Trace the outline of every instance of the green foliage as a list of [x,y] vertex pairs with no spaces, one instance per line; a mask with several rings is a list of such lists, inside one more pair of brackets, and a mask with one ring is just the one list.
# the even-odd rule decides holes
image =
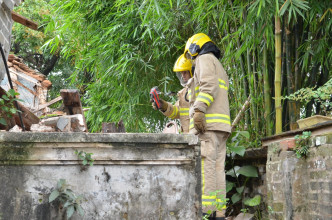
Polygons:
[[59,115],[55,114],[49,114],[47,115],[43,115],[38,118],[43,119],[54,117],[57,117]]
[[258,177],[258,175],[257,168],[253,166],[244,166],[240,168],[237,172],[239,174],[241,174],[247,177]]
[[[229,199],[227,198],[226,197],[225,192],[224,192],[221,190],[216,190],[218,191],[210,192],[209,194],[210,196],[214,196],[216,197],[216,201],[212,202],[212,206],[216,208],[216,210],[222,210],[226,208],[226,205]],[[207,215],[203,216],[202,220],[208,220],[209,218],[213,213],[213,211],[212,210],[208,210],[207,213]]]
[[76,210],[82,217],[84,214],[84,212],[80,204],[82,203],[83,199],[84,198],[80,195],[81,196],[76,196],[74,192],[70,189],[67,187],[70,185],[66,184],[66,179],[60,179],[57,184],[57,185],[56,189],[52,191],[49,197],[49,203],[53,202],[57,200],[61,203],[61,204],[66,210],[67,219],[70,219]]
[[26,0],[13,10],[19,14],[30,19],[38,24],[38,30],[33,30],[21,24],[14,22],[12,30],[11,52],[20,57],[23,58],[23,62],[33,69],[37,70],[48,77],[48,78],[52,83],[52,87],[48,94],[50,99],[56,98],[59,94],[60,89],[71,89],[82,87],[74,83],[73,85],[69,85],[68,78],[74,71],[74,63],[64,59],[60,54],[60,50],[52,51],[45,47],[41,47],[49,40],[54,38],[55,32],[51,31],[45,31],[45,26],[46,28],[53,17],[52,13],[54,13],[49,0]]
[[94,159],[93,161],[92,157],[93,153],[89,153],[82,151],[75,150],[75,154],[79,157],[78,158],[82,160],[82,163],[84,166],[87,165],[93,166]]
[[242,198],[240,193],[236,193],[232,195],[231,200],[233,204],[234,204],[241,200]]
[[50,36],[50,35],[43,33],[42,29],[46,24],[44,19],[50,15],[49,5],[49,1],[41,0],[25,0],[19,7],[15,7],[15,11],[19,14],[23,16],[27,17],[35,22],[39,24],[39,30],[33,30],[29,28],[18,23],[13,23],[12,33],[13,37],[12,42],[12,50],[15,54],[23,58],[25,63],[27,63],[29,66],[42,72],[48,67],[48,63],[52,60],[53,55],[45,51],[43,51],[41,47]]
[[[55,53],[59,50],[60,56],[68,57],[70,63],[75,64],[76,70],[71,76],[71,81],[78,83],[83,95],[83,104],[91,109],[87,114],[87,120],[91,131],[95,132],[100,130],[102,122],[115,122],[123,119],[127,132],[151,132],[160,131],[168,121],[160,113],[151,110],[148,92],[151,87],[158,86],[164,91],[178,91],[181,87],[172,69],[175,60],[182,53],[186,40],[195,33],[203,32],[209,35],[222,51],[222,62],[230,79],[230,86],[229,90],[232,119],[234,117],[249,94],[253,95],[250,109],[246,114],[246,120],[242,120],[239,125],[240,129],[249,131],[251,145],[260,145],[259,141],[266,131],[264,118],[263,81],[262,77],[263,65],[262,48],[267,47],[268,72],[270,76],[274,73],[270,66],[274,66],[274,28],[273,19],[276,13],[287,17],[289,23],[301,20],[304,27],[299,49],[299,56],[296,62],[304,73],[310,73],[316,63],[322,72],[331,62],[332,54],[329,50],[329,36],[331,25],[330,13],[324,13],[329,7],[328,2],[322,2],[295,0],[255,0],[250,2],[240,1],[199,1],[163,1],[159,0],[149,1],[144,0],[134,1],[129,0],[99,1],[88,0],[83,3],[75,0],[53,0],[50,7],[52,16],[47,21],[46,34],[53,34],[46,42],[44,48]],[[237,153],[241,154],[244,150],[240,149]],[[319,80],[307,80],[313,82]]]
[[8,92],[0,97],[0,124],[7,126],[7,120],[13,117],[18,111],[14,105],[15,101],[21,101],[21,100],[16,98],[17,95],[19,95],[19,93],[16,93],[15,90],[11,89]]
[[[49,25],[48,30],[55,30],[51,27],[55,27],[58,34],[44,47],[55,51],[64,41],[66,44],[61,51],[64,56],[74,55],[75,63],[78,69],[86,71],[90,73],[91,80],[87,83],[80,81],[81,77],[77,71],[72,75],[71,79],[83,83],[87,90],[84,103],[91,108],[87,115],[87,120],[92,131],[99,131],[102,122],[118,121],[123,118],[127,131],[154,131],[162,128],[166,121],[160,113],[152,111],[149,101],[149,88],[156,85],[162,87],[164,92],[171,89],[179,90],[180,86],[175,76],[170,70],[176,58],[174,52],[178,49],[174,48],[170,52],[171,40],[176,36],[176,32],[167,37],[162,33],[166,30],[159,21],[154,21],[155,16],[162,16],[164,9],[160,8],[168,6],[165,4],[136,3],[129,1],[102,2],[90,1],[83,4],[76,1],[53,1],[54,5],[57,10],[58,19],[53,19]],[[170,28],[176,31],[171,20],[168,24]],[[158,7],[158,11],[150,10],[150,7]],[[83,36],[81,31],[84,26],[85,30]],[[174,83],[168,88],[169,83]]]
[[272,215],[274,215],[275,212],[274,211],[272,207],[270,206],[268,206],[268,213]]
[[258,177],[258,175],[257,168],[253,166],[244,166],[242,167],[236,166],[226,172],[226,175],[229,175],[233,177],[238,177],[240,174],[246,177]]
[[232,182],[227,181],[226,184],[226,193],[230,192],[233,188],[235,185],[235,184],[236,183]]
[[260,195],[256,195],[256,196],[252,198],[246,198],[248,199],[244,200],[244,204],[248,206],[254,207],[255,206],[259,206],[261,202],[261,197]]
[[[244,146],[243,152],[239,153],[239,146],[247,144],[249,137],[249,132],[238,131],[240,132],[233,132],[231,140],[227,144],[227,163],[231,163],[231,168],[226,173],[227,176],[232,177],[227,179],[226,186],[226,193],[232,193],[231,200],[232,204],[236,204],[242,201],[242,208],[244,205],[252,207],[257,207],[256,213],[257,212],[259,216],[260,214],[259,208],[261,200],[261,196],[257,195],[252,198],[243,198],[247,182],[252,178],[258,177],[258,172],[256,167],[247,165],[248,166],[234,166],[234,157],[238,155],[242,157],[244,154],[245,150]],[[243,208],[241,211],[245,213],[249,210],[247,208]]]
[[312,99],[313,101],[321,103],[324,111],[324,114],[327,115],[331,114],[332,108],[332,82],[332,78],[328,81],[322,86],[316,89],[307,87],[308,88],[303,88],[290,95],[285,97],[286,99],[304,102],[306,104],[308,104]]
[[310,131],[305,131],[301,134],[303,135],[296,135],[295,138],[294,136],[296,145],[294,150],[295,150],[297,158],[301,158],[302,157],[306,158],[309,152],[309,148],[311,133]]
[[227,153],[229,153],[234,154],[231,156],[235,156],[235,154],[240,155],[238,156],[243,156],[245,152],[246,147],[243,146],[246,146],[248,143],[248,141],[250,137],[250,135],[248,131],[237,131],[232,133],[230,138],[227,140],[229,140],[227,144]]
[[249,209],[248,208],[244,208],[240,210],[241,212],[245,214],[248,213]]
[[288,11],[288,23],[293,17],[296,21],[297,15],[299,15],[304,18],[305,18],[303,11],[306,11],[311,8],[307,5],[309,4],[308,1],[300,0],[286,0],[281,7],[279,12],[281,16],[285,14],[286,11]]
[[241,185],[241,186],[237,183],[239,183],[239,181],[236,181],[236,183],[228,182],[226,184],[226,190],[227,192],[231,191],[237,184],[239,186],[235,188],[236,189],[236,193],[234,193],[231,199],[232,203],[234,204],[241,200],[242,198],[242,196],[246,183],[250,177],[258,177],[258,175],[257,168],[253,166],[245,166],[241,167],[237,166],[234,166],[234,167],[227,171],[226,174],[234,178],[238,179],[239,175],[242,175],[247,178],[245,178],[244,185]]

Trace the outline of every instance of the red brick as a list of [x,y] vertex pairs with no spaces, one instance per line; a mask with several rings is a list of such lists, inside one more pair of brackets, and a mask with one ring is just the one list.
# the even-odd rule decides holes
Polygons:
[[285,151],[289,150],[293,150],[294,149],[296,144],[295,143],[295,139],[288,139],[280,141],[279,145],[281,150]]

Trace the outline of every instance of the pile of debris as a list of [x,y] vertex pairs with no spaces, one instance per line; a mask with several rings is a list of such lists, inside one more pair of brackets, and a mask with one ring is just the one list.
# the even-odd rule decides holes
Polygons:
[[[7,120],[7,125],[5,126],[0,124],[0,130],[21,131],[24,126],[24,131],[41,132],[86,132],[88,131],[82,107],[78,90],[64,89],[60,91],[60,96],[48,102],[47,101],[48,90],[51,88],[52,84],[43,74],[31,69],[23,63],[22,59],[12,54],[10,54],[7,62],[9,69],[10,76],[14,89],[19,95],[19,99],[23,100],[23,102],[18,102],[19,109],[21,112],[23,127],[18,114]],[[5,94],[11,88],[7,77],[5,77],[3,81],[0,82],[0,97]],[[50,109],[49,106],[62,100],[63,102],[61,111]]]
[[[63,100],[63,105],[62,105],[64,112],[60,111],[54,111],[51,117],[47,117],[43,119],[37,124],[33,124],[31,127],[31,131],[36,132],[56,132],[54,131],[61,132],[88,132],[87,126],[84,115],[84,111],[83,111],[78,90],[70,89],[64,89],[60,91],[61,99],[55,99],[58,100]],[[46,107],[50,102],[45,105]],[[51,102],[52,103],[55,101],[53,100]]]

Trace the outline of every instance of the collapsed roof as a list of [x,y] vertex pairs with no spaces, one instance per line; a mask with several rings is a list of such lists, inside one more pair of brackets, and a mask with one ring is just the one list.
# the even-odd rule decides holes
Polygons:
[[[24,64],[22,59],[18,57],[11,53],[8,57],[8,62],[7,62],[10,74],[13,84],[14,90],[20,94],[19,98],[24,101],[23,104],[32,111],[37,110],[39,106],[47,102],[47,91],[51,88],[52,84],[49,80],[46,79],[45,75],[40,73],[35,70],[31,69],[26,65]],[[0,86],[7,92],[10,88],[7,76],[6,76],[3,81],[0,82]]]

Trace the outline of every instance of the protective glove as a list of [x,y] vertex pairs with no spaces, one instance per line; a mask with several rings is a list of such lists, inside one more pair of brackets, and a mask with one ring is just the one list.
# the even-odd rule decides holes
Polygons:
[[[162,99],[160,99],[161,106],[160,109],[163,113],[164,112],[166,111],[168,107],[168,103]],[[154,110],[158,110],[156,103],[152,100],[154,99],[150,99],[150,102],[152,102],[152,106]]]
[[206,132],[206,126],[207,128],[206,122],[205,113],[202,112],[198,110],[195,110],[194,117],[193,115],[194,126],[196,130],[200,133],[202,133],[202,134]]

